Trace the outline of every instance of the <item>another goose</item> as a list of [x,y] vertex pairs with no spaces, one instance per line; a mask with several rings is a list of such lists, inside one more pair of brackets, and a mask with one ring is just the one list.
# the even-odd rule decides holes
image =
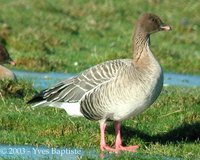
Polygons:
[[[149,47],[150,34],[159,31],[163,30],[167,31],[171,29],[170,26],[164,24],[158,16],[150,13],[146,13],[140,16],[135,28],[135,32],[133,38],[133,43],[134,59],[120,59],[109,61],[99,64],[84,71],[78,75],[70,79],[67,79],[50,88],[43,90],[32,98],[28,103],[37,103],[33,106],[51,106],[65,109],[68,114],[72,116],[83,116],[90,120],[95,120],[100,122],[100,131],[101,135],[100,146],[101,150],[117,152],[121,150],[125,150],[134,152],[139,146],[130,146],[126,147],[122,145],[120,129],[120,121],[138,115],[146,109],[156,100],[160,93],[163,85],[163,73],[161,67],[153,55]],[[105,136],[106,122],[109,120],[114,121],[116,134],[115,148],[111,148],[106,143]]]
[[6,47],[5,49],[1,43],[0,46],[0,79],[7,79],[16,80],[16,76],[15,75],[12,71],[1,65],[7,63],[8,63],[12,65],[16,65],[15,61],[13,61],[10,57],[10,56],[7,50],[6,51]]

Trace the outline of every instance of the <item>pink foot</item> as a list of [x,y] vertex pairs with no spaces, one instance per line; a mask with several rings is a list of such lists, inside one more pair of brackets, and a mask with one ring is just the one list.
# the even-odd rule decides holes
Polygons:
[[132,146],[118,146],[115,148],[110,147],[106,145],[102,145],[104,146],[101,146],[101,150],[104,151],[113,152],[118,153],[119,151],[123,151],[136,152],[136,150],[140,147],[138,145]]
[[115,152],[116,152],[116,149],[106,145],[104,145],[100,147],[102,151]]
[[137,145],[133,146],[117,146],[116,149],[120,151],[127,151],[132,152],[136,152],[136,150],[140,147]]

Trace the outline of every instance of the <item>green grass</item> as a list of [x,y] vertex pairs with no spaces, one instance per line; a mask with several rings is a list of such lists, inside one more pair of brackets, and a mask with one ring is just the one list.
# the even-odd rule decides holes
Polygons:
[[[137,153],[133,155],[128,153],[124,153],[117,158],[125,156],[128,160],[135,156],[141,157],[150,156],[157,157],[161,156],[178,157],[188,159],[196,159],[200,158],[200,154],[199,150],[200,146],[200,112],[199,108],[200,104],[200,88],[189,88],[169,87],[165,87],[160,97],[153,106],[142,114],[134,118],[122,122],[122,133],[124,145],[139,144],[140,148]],[[98,122],[88,120],[84,118],[73,118],[68,116],[64,110],[46,107],[33,109],[24,102],[32,96],[28,94],[33,93],[27,82],[25,89],[22,97],[15,97],[9,96],[10,91],[2,96],[0,102],[1,109],[0,116],[1,117],[0,122],[1,129],[0,130],[0,144],[21,144],[38,146],[39,145],[44,145],[50,147],[73,147],[87,149],[96,149],[99,153],[99,145],[100,141],[99,126]],[[114,139],[114,131],[113,124],[110,123],[107,130],[107,141],[109,145],[113,145]],[[24,85],[24,82],[19,82],[19,86]]]
[[163,21],[172,26],[173,31],[166,33],[161,33],[152,35],[152,49],[166,71],[197,74],[200,74],[200,46],[198,45],[200,34],[199,16],[200,4],[195,0],[184,0],[180,3],[179,1],[171,1],[151,0],[147,1],[135,0],[120,1],[108,0],[97,1],[79,0],[74,1],[68,0],[64,0],[54,1],[50,0],[42,1],[38,0],[32,1],[21,0],[17,1],[7,0],[2,0],[0,3],[1,8],[0,15],[0,41],[4,43],[18,64],[17,69],[22,69],[38,71],[51,71],[74,72],[78,72],[100,62],[112,59],[121,58],[132,58],[131,47],[131,37],[134,24],[139,15],[144,12],[152,12],[162,17]]

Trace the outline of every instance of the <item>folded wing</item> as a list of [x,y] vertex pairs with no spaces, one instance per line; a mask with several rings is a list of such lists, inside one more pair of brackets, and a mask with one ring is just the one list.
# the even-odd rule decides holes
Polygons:
[[[72,78],[62,81],[56,85],[50,88],[46,89],[42,91],[38,94],[33,97],[28,103],[38,103],[42,101],[48,102],[67,102],[72,103],[77,102],[86,94],[90,91],[101,86],[102,85],[110,81],[115,78],[116,78],[118,71],[124,67],[122,66],[126,66],[125,60],[114,60],[112,61],[108,61],[90,68],[89,69],[84,71],[78,75]],[[42,103],[40,104],[44,104],[46,103]]]

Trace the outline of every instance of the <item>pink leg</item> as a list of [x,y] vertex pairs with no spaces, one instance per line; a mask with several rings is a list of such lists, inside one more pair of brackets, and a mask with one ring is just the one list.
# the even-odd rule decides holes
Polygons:
[[122,146],[121,134],[120,129],[120,122],[116,121],[115,124],[115,131],[116,135],[115,148],[113,148],[109,147],[106,143],[105,136],[106,123],[104,122],[105,123],[100,123],[100,128],[101,136],[100,147],[102,151],[105,151],[116,152],[116,153],[122,150],[127,151],[135,152],[138,147],[139,149],[139,146],[135,145],[137,146],[130,146],[126,147]]
[[120,122],[116,121],[115,124],[115,128],[116,138],[115,145],[115,149],[117,152],[121,150],[133,152],[134,152],[140,147],[138,145],[132,146],[125,146],[127,147],[123,146],[122,147],[122,142],[120,128]]
[[100,148],[103,152],[104,150],[108,151],[115,152],[115,149],[110,147],[106,144],[105,135],[106,123],[104,122],[105,123],[100,123],[100,130],[101,134],[100,132],[101,136],[100,144]]

